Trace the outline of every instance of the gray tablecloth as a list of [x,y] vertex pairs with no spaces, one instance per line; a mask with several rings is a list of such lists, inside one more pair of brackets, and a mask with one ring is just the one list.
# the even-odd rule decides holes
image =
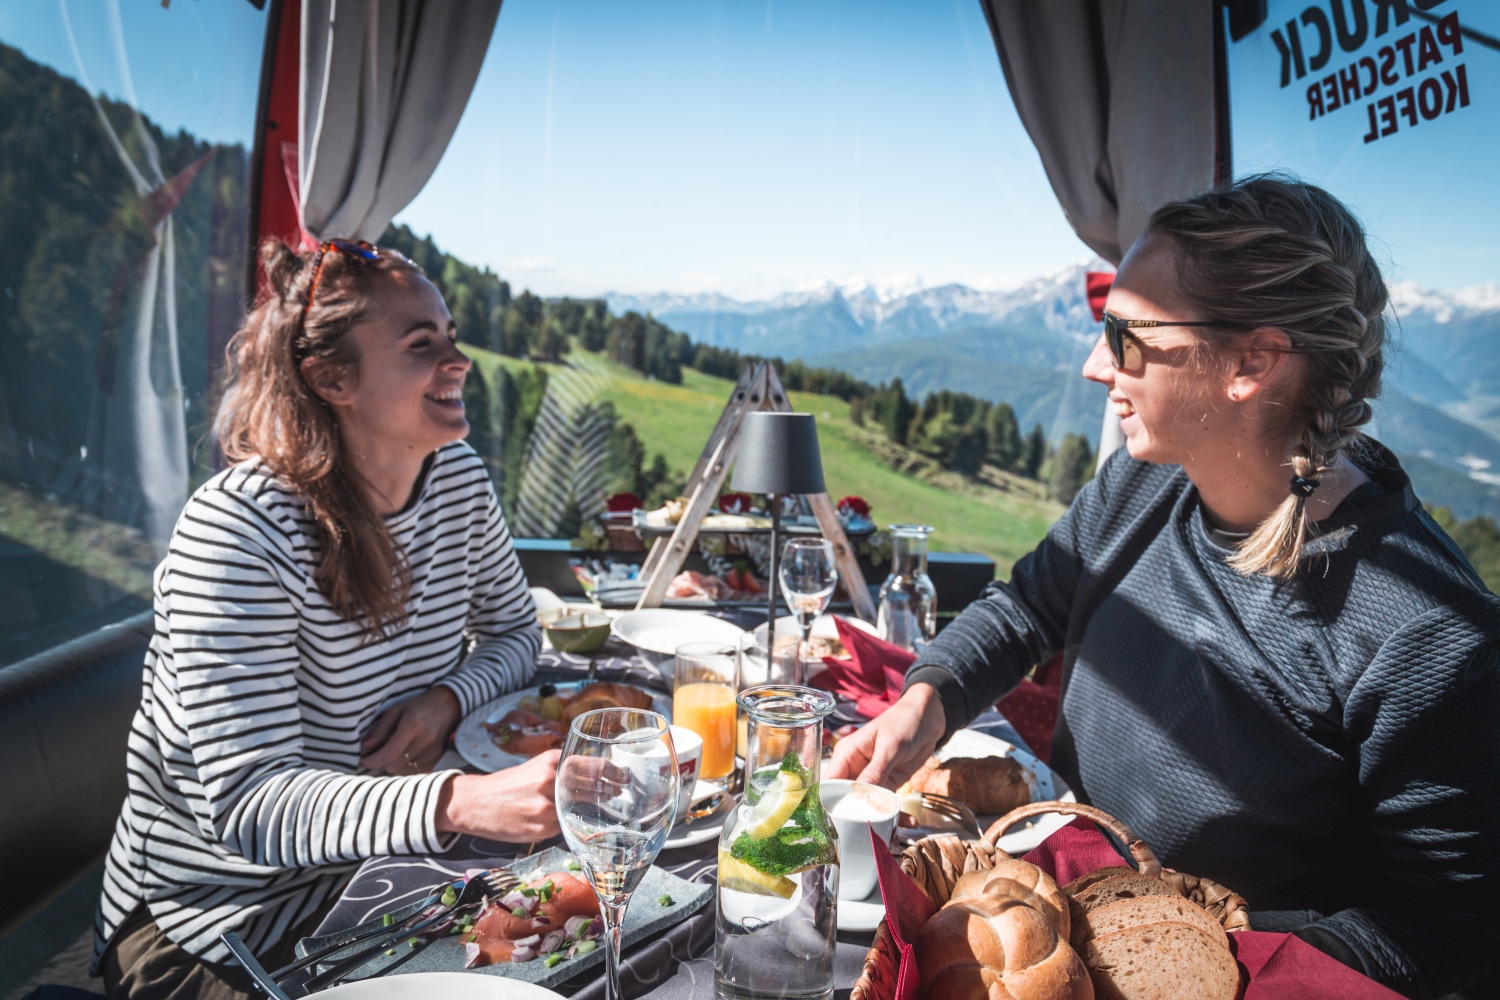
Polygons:
[[[375,857],[362,864],[318,930],[319,935],[340,931],[424,897],[434,886],[464,875],[467,869],[506,866],[516,859],[562,843],[561,838],[535,844],[517,845],[462,836],[451,850],[440,856]],[[626,949],[621,970],[622,1000],[686,1000],[690,997],[707,1000],[713,996],[713,908],[712,904],[683,923]],[[538,659],[538,682],[578,679],[591,673],[600,680],[626,680],[640,686],[664,691],[667,687],[657,669],[637,651],[612,639],[600,653],[590,657],[544,650]],[[716,874],[716,840],[692,847],[662,852],[657,865],[688,881],[713,882]],[[847,991],[858,977],[873,934],[840,934],[835,966],[835,988]],[[596,969],[558,988],[578,1000],[604,1000],[603,973]],[[996,712],[977,719],[974,727],[1025,748],[1015,730]],[[858,720],[851,703],[843,703],[829,722],[835,726]],[[438,766],[467,766],[450,752]]]

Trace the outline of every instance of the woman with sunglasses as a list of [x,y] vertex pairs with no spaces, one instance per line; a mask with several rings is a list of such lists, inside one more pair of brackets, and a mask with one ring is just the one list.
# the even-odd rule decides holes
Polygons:
[[1262,177],[1160,209],[1120,266],[1107,302],[1106,334],[1085,363],[1084,376],[1107,387],[1126,439],[1038,547],[937,637],[908,673],[904,695],[894,707],[838,746],[828,774],[895,785],[909,776],[946,737],[995,703],[1034,666],[1062,652],[1065,680],[1050,760],[1079,796],[1127,822],[1171,867],[1216,880],[1246,897],[1257,929],[1290,931],[1408,997],[1440,997],[1490,975],[1496,952],[1491,890],[1500,878],[1500,644],[1500,605],[1421,506],[1394,455],[1363,433],[1382,375],[1387,291],[1358,221],[1326,191],[1287,179]]
[[234,930],[270,969],[288,962],[294,942],[313,929],[359,861],[378,855],[440,853],[462,832],[525,845],[559,832],[553,803],[556,751],[504,772],[477,776],[431,771],[460,715],[532,678],[540,637],[533,604],[483,463],[467,444],[462,390],[471,362],[457,349],[455,325],[441,296],[416,266],[397,253],[363,243],[333,240],[302,254],[273,241],[261,253],[270,290],[229,344],[228,380],[215,425],[218,444],[234,465],[199,487],[187,504],[155,577],[156,633],[147,656],[142,703],[131,730],[127,760],[129,790],[110,850],[96,929],[97,969],[111,998],[238,998],[258,995],[243,970],[233,965],[219,935]]

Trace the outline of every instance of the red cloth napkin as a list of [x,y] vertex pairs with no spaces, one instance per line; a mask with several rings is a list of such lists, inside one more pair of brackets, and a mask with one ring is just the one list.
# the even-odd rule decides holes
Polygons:
[[996,706],[1038,758],[1050,765],[1050,750],[1060,704],[1060,687],[1039,684],[1029,679],[1022,679],[1018,687],[999,701]]
[[936,911],[937,907],[909,876],[902,872],[888,845],[875,832],[872,825],[870,832],[883,904],[886,909],[887,921],[900,958],[895,1000],[918,1000],[920,993],[920,981],[914,954],[916,940],[927,921]]
[[854,701],[860,714],[867,718],[875,718],[900,699],[907,670],[916,658],[915,654],[853,627],[836,615],[834,620],[841,643],[850,655],[848,659],[824,657],[827,670],[808,681],[812,685],[831,692],[843,699]]
[[[1241,1000],[1399,1000],[1400,995],[1353,970],[1291,934],[1237,930],[1228,935],[1246,985]],[[877,870],[890,925],[901,959],[896,1000],[916,1000],[920,987],[911,945],[935,907],[879,843],[875,853]],[[1062,886],[1101,867],[1128,865],[1094,824],[1080,817],[1051,835],[1023,859],[1045,870]]]

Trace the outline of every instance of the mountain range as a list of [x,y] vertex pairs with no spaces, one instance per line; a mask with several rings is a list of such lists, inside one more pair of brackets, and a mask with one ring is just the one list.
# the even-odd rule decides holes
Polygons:
[[[648,312],[699,342],[840,369],[877,384],[899,377],[914,398],[945,388],[1012,404],[1024,428],[1040,423],[1055,441],[1066,433],[1083,433],[1097,443],[1105,399],[1103,388],[1082,380],[1078,370],[1099,333],[1084,296],[1084,272],[1108,268],[1097,260],[1046,275],[1007,291],[983,291],[956,284],[922,288],[834,282],[761,301],[742,301],[716,294],[607,295],[612,310]],[[1451,507],[1461,518],[1482,514],[1500,518],[1500,351],[1500,288],[1493,283],[1444,292],[1407,283],[1392,284],[1386,376],[1371,432],[1400,455],[1424,501]]]

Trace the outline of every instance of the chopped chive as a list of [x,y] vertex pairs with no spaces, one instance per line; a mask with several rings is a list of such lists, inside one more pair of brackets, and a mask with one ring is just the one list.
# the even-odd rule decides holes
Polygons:
[[387,956],[395,956],[396,952],[394,948],[390,949],[387,949],[384,954]]
[[544,963],[547,968],[553,968],[563,960],[563,955],[556,953],[554,953],[547,956]]
[[583,866],[575,859],[569,859],[565,867],[570,871],[581,871]]
[[592,952],[597,946],[597,942],[590,940],[581,940],[576,943],[575,948],[578,954],[586,954]]
[[675,905],[674,901],[670,895],[664,894],[658,898],[657,903],[659,906],[668,907]]
[[409,948],[414,949],[418,947],[419,943],[417,937],[413,937],[408,939],[408,944]]
[[383,926],[392,926],[395,922],[393,915],[388,913],[382,915],[382,922]]
[[523,919],[527,918],[529,915],[523,907],[516,907],[511,911],[513,916]]
[[457,900],[457,896],[452,885],[448,885],[444,890],[440,899],[441,904],[445,906],[451,906],[455,904]]

